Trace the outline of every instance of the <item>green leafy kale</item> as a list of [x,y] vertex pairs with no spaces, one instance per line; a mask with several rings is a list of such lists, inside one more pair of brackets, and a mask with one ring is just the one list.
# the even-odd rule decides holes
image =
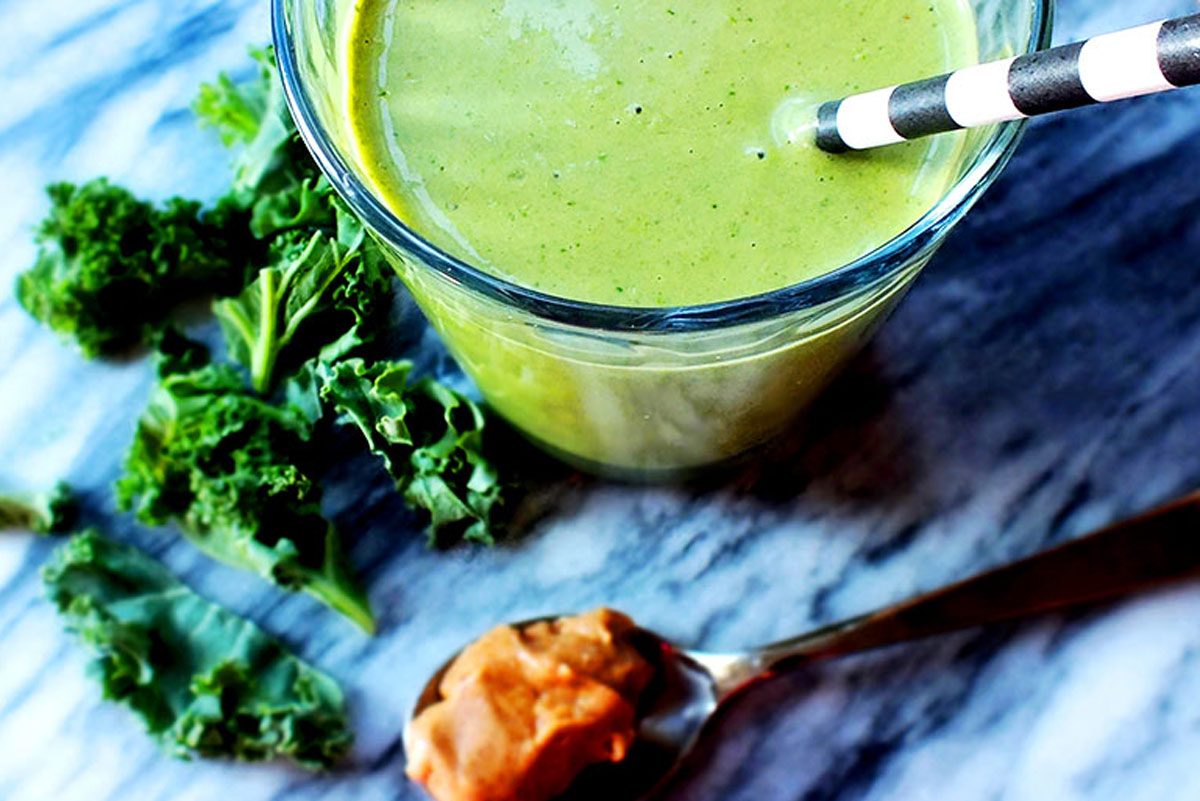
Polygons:
[[0,530],[14,530],[29,531],[40,534],[61,533],[70,529],[77,514],[77,506],[69,486],[61,481],[50,491],[41,493],[0,495]]
[[314,355],[324,360],[338,359],[375,336],[390,308],[391,282],[380,252],[359,221],[337,202],[334,230],[295,230],[276,236],[271,249],[270,264],[259,271],[257,278],[236,297],[214,303],[214,310],[224,332],[230,357],[249,368],[253,387],[262,394],[271,391],[282,363],[290,373]]
[[259,67],[257,79],[239,86],[225,74],[219,75],[216,82],[202,85],[192,107],[194,112],[202,124],[216,129],[226,147],[252,142],[259,134],[269,110],[277,102],[274,92],[277,82],[272,80],[275,73],[273,47],[249,51]]
[[[332,189],[301,142],[287,108],[271,48],[253,52],[260,69],[254,80],[238,85],[225,76],[202,87],[193,109],[202,123],[216,128],[225,145],[238,148],[231,191],[211,209],[202,211],[201,204],[174,197],[159,208],[100,178],[78,187],[64,183],[48,186],[52,209],[35,234],[40,248],[34,266],[17,278],[17,299],[34,317],[74,342],[87,357],[116,355],[151,340],[173,308],[185,300],[207,294],[232,295],[240,291],[265,259],[271,270],[306,236],[320,230],[336,234],[343,226]],[[293,232],[297,237],[287,242],[271,243],[272,238]],[[363,254],[375,251],[373,242],[358,245]],[[358,262],[375,261],[363,255]]]
[[191,372],[210,364],[210,353],[206,346],[183,335],[173,326],[168,326],[154,338],[156,375],[160,378],[173,374]]
[[226,202],[250,212],[250,230],[260,239],[288,230],[308,226],[327,227],[333,224],[332,191],[299,137],[287,107],[272,48],[251,51],[260,69],[254,79],[239,85],[223,74],[216,83],[203,85],[193,107],[200,123],[215,128],[226,146],[242,146],[234,163],[234,180]]
[[87,358],[118,354],[149,340],[160,327],[169,312],[185,299],[208,293],[235,294],[244,284],[247,272],[233,211],[227,205],[203,214],[199,203],[173,198],[158,208],[101,177],[79,186],[61,182],[46,188],[53,207],[34,235],[40,247],[33,267],[17,277],[16,298],[30,314],[66,338],[72,339]]
[[148,730],[176,757],[227,757],[251,762],[285,756],[310,769],[326,769],[344,756],[351,742],[342,693],[334,680],[299,660],[253,624],[204,599],[174,578],[160,563],[133,548],[110,541],[95,531],[86,531],[63,545],[43,572],[48,595],[75,634],[99,654],[92,668],[102,685],[104,697],[126,705],[142,718]]
[[495,517],[502,499],[502,485],[493,464],[484,456],[482,435],[486,417],[473,401],[429,378],[409,385],[412,363],[383,361],[368,365],[362,359],[348,359],[337,363],[320,365],[321,398],[339,414],[339,423],[356,425],[365,437],[371,451],[379,456],[410,507],[427,511],[431,517],[428,532],[431,544],[443,543],[455,537],[490,544],[494,542]]
[[235,181],[226,202],[250,212],[250,233],[270,243],[265,264],[238,297],[215,304],[214,309],[225,333],[231,357],[250,369],[252,386],[262,394],[271,391],[279,372],[292,372],[315,354],[326,360],[337,359],[371,338],[379,327],[370,325],[390,307],[390,279],[377,245],[368,237],[361,223],[341,204],[301,142],[287,109],[271,49],[254,52],[260,68],[255,79],[240,85],[223,76],[215,83],[203,86],[194,107],[201,120],[217,130],[226,144],[243,146],[235,164]]
[[158,380],[125,462],[125,475],[116,483],[119,506],[135,510],[139,521],[156,526],[175,520],[188,538],[209,555],[260,575],[289,590],[306,590],[368,631],[373,630],[373,620],[365,594],[349,572],[336,530],[320,513],[320,488],[305,471],[312,425],[301,411],[289,405],[275,406],[247,391],[238,372],[227,365],[210,365],[191,372],[165,375]]

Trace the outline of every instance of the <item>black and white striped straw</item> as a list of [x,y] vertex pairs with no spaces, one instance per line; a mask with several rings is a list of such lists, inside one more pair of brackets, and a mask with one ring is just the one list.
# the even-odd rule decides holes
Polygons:
[[962,69],[948,75],[866,93],[822,105],[818,113],[816,141],[821,149],[835,153],[879,147],[934,134],[997,123],[1200,84],[1200,14],[1103,35],[1083,42]]

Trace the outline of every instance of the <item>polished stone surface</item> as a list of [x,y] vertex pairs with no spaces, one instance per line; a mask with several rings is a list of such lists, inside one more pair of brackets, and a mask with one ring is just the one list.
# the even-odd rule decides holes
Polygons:
[[[1183,91],[1035,123],[1011,168],[950,240],[879,337],[811,414],[798,457],[763,464],[709,488],[627,487],[566,475],[542,492],[550,511],[523,538],[491,551],[427,552],[413,521],[369,460],[355,460],[329,477],[326,508],[347,533],[381,619],[381,634],[370,640],[305,597],[286,597],[249,575],[214,565],[168,531],[147,531],[112,513],[109,489],[151,381],[147,363],[86,364],[25,316],[11,297],[12,277],[32,260],[29,228],[44,212],[43,183],[106,173],[148,195],[216,196],[227,179],[224,155],[211,136],[195,129],[186,107],[196,84],[222,69],[246,70],[244,47],[267,39],[266,0],[0,0],[0,485],[42,486],[64,475],[84,491],[90,516],[160,556],[199,590],[263,624],[346,685],[359,741],[346,771],[316,779],[287,767],[175,762],[161,754],[124,709],[104,704],[84,672],[87,656],[66,636],[41,593],[36,571],[54,544],[16,534],[0,537],[0,797],[8,801],[418,799],[403,778],[402,720],[425,676],[461,643],[496,622],[609,603],[684,642],[716,649],[754,644],[869,609],[1034,551],[1200,486],[1200,93]],[[740,702],[671,794],[678,801],[1107,801],[1175,801],[1200,796],[1200,590],[1194,584],[1117,604],[954,636],[823,666],[763,686]],[[1062,41],[1196,9],[1184,0],[1063,0],[1057,38]],[[453,370],[431,336],[419,334],[421,364],[440,373]]]

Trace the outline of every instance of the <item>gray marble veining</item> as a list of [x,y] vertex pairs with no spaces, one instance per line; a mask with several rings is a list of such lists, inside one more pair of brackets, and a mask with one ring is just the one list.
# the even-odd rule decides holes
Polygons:
[[[368,459],[352,460],[327,478],[327,509],[348,535],[380,616],[381,634],[369,640],[307,598],[284,596],[250,576],[212,563],[168,531],[147,531],[112,513],[109,489],[151,381],[147,363],[86,364],[25,316],[12,298],[11,280],[33,257],[29,228],[44,212],[43,184],[105,173],[152,197],[217,195],[228,177],[220,145],[193,125],[186,107],[196,85],[221,69],[246,71],[245,45],[267,40],[265,0],[0,0],[0,484],[43,485],[65,475],[82,489],[92,517],[111,516],[110,530],[158,555],[198,590],[261,623],[346,685],[358,739],[351,766],[334,776],[312,777],[285,767],[175,762],[159,753],[126,710],[104,704],[83,671],[87,656],[70,641],[42,597],[36,571],[54,544],[16,536],[0,538],[0,793],[6,801],[418,799],[402,776],[401,721],[427,674],[466,640],[498,621],[609,604],[629,611],[649,626],[699,647],[736,647],[790,635],[1018,557],[1200,486],[1200,97],[1186,91],[1036,122],[1008,172],[951,239],[872,346],[812,411],[794,457],[766,461],[709,488],[630,487],[567,476],[543,490],[550,512],[521,539],[491,551],[427,552],[412,518]],[[950,637],[818,667],[761,687],[736,705],[672,794],[677,801],[1184,801],[1200,795],[1200,586],[1185,586],[1128,602]],[[1063,0],[1059,42],[1196,9],[1184,0]],[[422,366],[454,375],[435,339],[413,322]]]

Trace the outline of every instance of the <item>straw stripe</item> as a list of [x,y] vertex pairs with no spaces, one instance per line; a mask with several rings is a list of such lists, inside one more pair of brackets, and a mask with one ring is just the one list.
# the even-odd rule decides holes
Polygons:
[[905,139],[913,139],[961,127],[950,114],[947,101],[947,86],[951,76],[943,76],[898,87],[891,95],[888,112],[894,128]]
[[895,87],[845,98],[840,105],[836,117],[837,126],[842,139],[850,149],[859,150],[902,142],[905,138],[894,128],[889,112],[890,100]]
[[945,104],[949,114],[961,128],[967,128],[1024,118],[1014,104],[1008,86],[1008,78],[1014,58],[963,69],[951,75],[947,83]]
[[1083,48],[1083,42],[1018,57],[1009,70],[1009,91],[1015,106],[1026,116],[1032,116],[1076,108],[1096,102],[1083,87],[1079,70],[1079,56]]
[[1172,86],[1180,87],[1200,84],[1200,15],[1167,21],[1163,23],[1157,45],[1160,68]]
[[1189,17],[1161,22],[1011,59],[969,67],[944,76],[854,96],[823,106],[818,114],[817,145],[828,151],[863,150],[944,132],[1019,119],[1191,85],[1200,84],[1200,13]]
[[1158,43],[1163,26],[1162,22],[1100,37],[1087,41],[1080,56],[1079,70],[1084,87],[1090,96],[1101,102],[1108,102],[1169,89],[1173,87],[1160,66]]
[[817,144],[821,149],[831,153],[845,153],[850,149],[841,136],[838,128],[837,117],[841,105],[841,101],[823,104],[820,108],[818,114]]

